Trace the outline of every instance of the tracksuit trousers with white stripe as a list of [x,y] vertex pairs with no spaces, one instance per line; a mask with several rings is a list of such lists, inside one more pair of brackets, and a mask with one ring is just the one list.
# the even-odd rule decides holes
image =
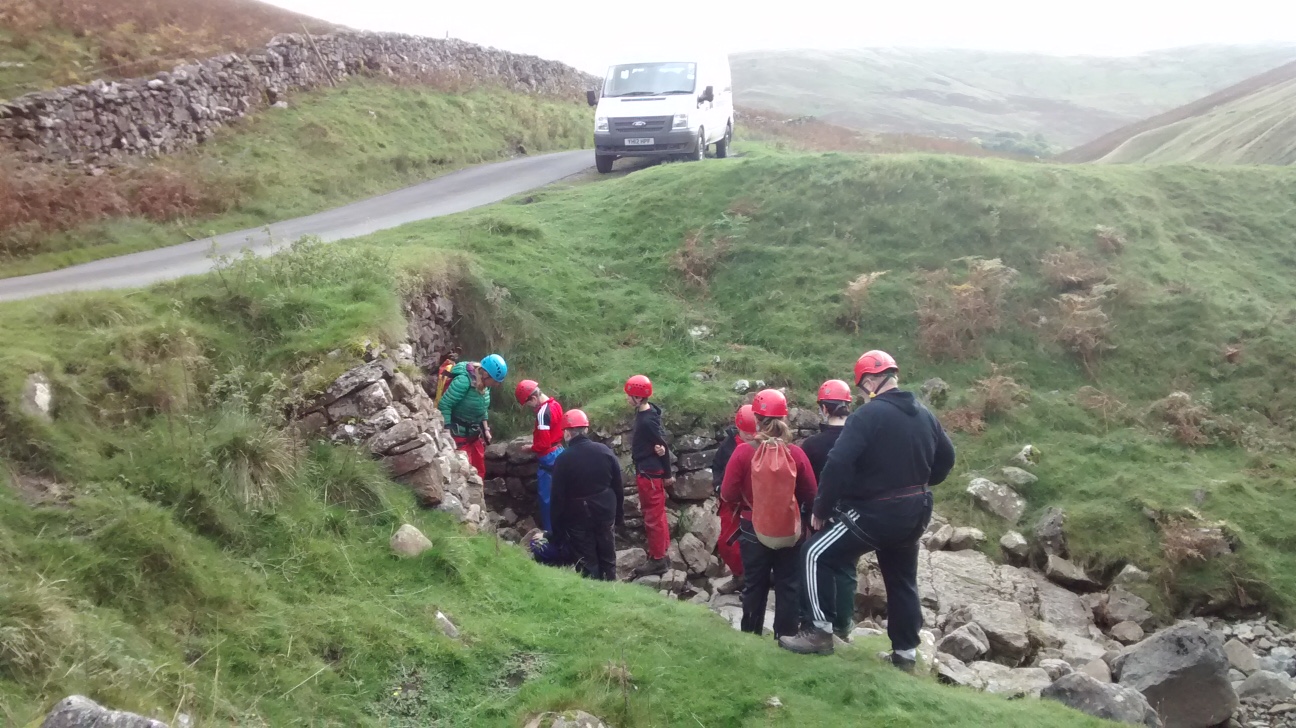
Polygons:
[[[898,498],[855,504],[836,516],[804,545],[802,555],[805,620],[824,632],[832,631],[839,601],[836,592],[839,570],[855,564],[860,556],[875,550],[887,593],[887,627],[894,651],[918,648],[922,617],[917,582],[917,568],[919,540],[931,519],[933,500],[930,490]],[[848,528],[842,518],[849,518],[859,529]]]

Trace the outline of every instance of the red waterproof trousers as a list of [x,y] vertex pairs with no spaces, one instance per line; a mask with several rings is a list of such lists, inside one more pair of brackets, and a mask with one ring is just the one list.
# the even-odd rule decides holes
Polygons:
[[454,437],[454,440],[458,449],[464,451],[467,455],[470,463],[484,481],[486,477],[485,452],[485,442],[480,436],[468,438]]
[[717,546],[717,553],[735,577],[741,577],[744,572],[738,538],[731,541],[739,529],[740,519],[734,507],[721,501],[719,505],[720,529],[719,540]]
[[647,551],[650,559],[660,559],[665,557],[669,548],[670,536],[665,510],[665,487],[663,478],[639,473],[636,478],[636,482],[647,540]]

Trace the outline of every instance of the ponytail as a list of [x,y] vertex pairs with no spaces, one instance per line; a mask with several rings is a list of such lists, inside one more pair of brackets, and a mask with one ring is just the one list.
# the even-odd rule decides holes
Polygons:
[[758,425],[758,431],[755,439],[760,442],[765,442],[771,440],[779,440],[790,443],[793,438],[791,429],[785,418],[767,417],[757,415]]

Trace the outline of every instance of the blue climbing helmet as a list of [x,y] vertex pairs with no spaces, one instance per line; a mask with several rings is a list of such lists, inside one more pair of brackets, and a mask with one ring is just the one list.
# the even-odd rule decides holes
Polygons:
[[501,383],[505,380],[508,370],[507,364],[503,358],[497,354],[491,354],[481,360],[480,365],[483,370],[494,380]]

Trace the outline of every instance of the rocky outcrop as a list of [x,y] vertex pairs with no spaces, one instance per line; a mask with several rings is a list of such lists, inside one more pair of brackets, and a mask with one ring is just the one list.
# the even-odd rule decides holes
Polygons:
[[264,48],[244,54],[229,54],[182,66],[155,76],[115,82],[102,81],[30,94],[0,104],[0,144],[18,149],[28,160],[102,164],[116,159],[169,153],[192,147],[210,138],[216,130],[258,109],[278,104],[290,93],[331,85],[349,76],[372,75],[405,79],[493,84],[517,91],[579,100],[597,79],[564,64],[483,47],[462,41],[396,34],[347,31],[311,38],[298,34],[278,35]]
[[41,728],[168,728],[165,723],[128,712],[110,710],[103,707],[86,697],[78,695],[74,695],[61,700],[41,723]]
[[995,483],[985,478],[973,478],[967,488],[967,492],[979,507],[1011,524],[1015,524],[1021,517],[1026,509],[1027,503],[1022,497],[1009,487]]
[[1142,693],[1161,717],[1167,728],[1205,728],[1227,720],[1238,707],[1238,697],[1228,679],[1229,663],[1219,636],[1194,623],[1186,623],[1162,631],[1130,649],[1120,666],[1119,683]]
[[1103,683],[1085,674],[1071,673],[1057,680],[1042,691],[1041,697],[1060,702],[1074,709],[1095,717],[1118,722],[1155,728],[1161,728],[1162,722],[1143,695],[1137,691],[1118,685]]

